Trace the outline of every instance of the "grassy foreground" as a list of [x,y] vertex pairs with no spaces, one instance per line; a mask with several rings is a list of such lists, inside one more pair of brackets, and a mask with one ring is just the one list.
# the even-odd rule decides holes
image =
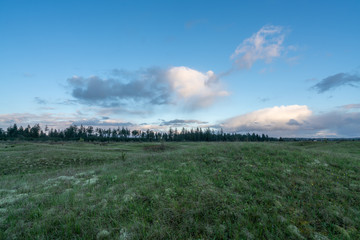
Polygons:
[[166,143],[164,147],[157,143],[112,143],[108,144],[76,143],[52,144],[48,143],[0,142],[0,239],[319,239],[360,239],[360,142],[226,143]]

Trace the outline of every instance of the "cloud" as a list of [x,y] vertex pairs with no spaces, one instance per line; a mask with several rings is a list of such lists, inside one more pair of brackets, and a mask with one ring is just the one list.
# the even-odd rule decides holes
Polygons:
[[188,29],[194,28],[195,26],[206,23],[209,21],[206,19],[195,19],[197,20],[192,20],[185,23],[185,28]]
[[90,111],[92,111],[96,113],[96,115],[107,115],[105,116],[112,115],[119,115],[117,114],[125,115],[149,115],[153,113],[151,110],[141,109],[136,109],[132,110],[127,108],[121,107],[105,107],[107,108],[101,107],[94,107],[87,109]]
[[337,137],[360,137],[360,112],[351,112],[344,110],[341,111],[337,110],[338,111],[333,111],[326,113],[311,116],[307,129],[300,129],[306,131],[317,130],[320,132],[325,131],[323,132],[328,132],[333,134],[335,133]]
[[291,130],[297,128],[297,126],[304,123],[312,113],[307,106],[293,105],[288,106],[276,106],[271,108],[267,108],[259,110],[249,113],[241,115],[228,119],[224,122],[222,126],[229,131],[250,132],[268,131],[281,130]]
[[207,107],[213,104],[216,99],[220,97],[228,96],[229,94],[227,91],[223,90],[221,85],[218,82],[217,76],[211,71],[204,73],[195,70],[187,67],[174,67],[170,68],[167,72],[167,78],[171,86],[171,89],[175,92],[178,99],[184,102],[186,107],[190,109],[194,109]]
[[65,100],[58,100],[55,102],[54,103],[54,104],[65,105],[69,106],[76,105],[79,103],[78,100],[71,99],[67,99]]
[[34,100],[37,104],[44,105],[46,105],[48,102],[46,100],[39,97],[35,97]]
[[294,137],[360,137],[360,112],[352,112],[345,109],[332,111],[324,113],[314,114],[306,105],[290,105],[288,106],[277,106],[270,108],[261,109],[256,111],[234,117],[223,121],[218,127],[222,127],[225,131],[238,132],[249,132],[264,133],[271,136]]
[[206,122],[195,120],[181,120],[177,119],[169,121],[165,121],[163,120],[159,123],[144,123],[138,124],[134,122],[121,119],[111,118],[106,116],[102,116],[92,117],[85,118],[76,114],[54,114],[50,113],[42,114],[20,113],[13,113],[11,114],[0,114],[0,128],[6,130],[10,126],[16,123],[18,127],[22,126],[25,127],[28,125],[33,126],[38,123],[39,123],[42,129],[44,129],[46,125],[50,128],[57,129],[65,129],[71,125],[75,125],[79,126],[82,125],[86,127],[88,126],[92,126],[95,128],[110,128],[112,129],[120,127],[126,127],[130,129],[136,129],[144,131],[148,129],[155,131],[167,131],[171,127],[185,127],[200,124],[205,124]]
[[208,122],[201,121],[197,120],[187,120],[177,119],[173,119],[175,120],[165,121],[163,120],[160,126],[180,126],[185,127],[189,125],[196,124],[207,124]]
[[360,104],[346,104],[348,105],[344,105],[339,108],[348,109],[356,109],[360,108]]
[[113,70],[112,74],[115,78],[103,79],[97,76],[86,78],[75,76],[68,79],[68,83],[71,89],[72,96],[84,104],[101,106],[107,108],[128,107],[132,108],[159,105],[172,105],[177,104],[182,105],[187,109],[193,110],[199,108],[207,107],[213,104],[217,98],[229,95],[227,91],[223,90],[218,78],[211,70],[205,73],[186,67],[182,66],[180,67],[172,67],[168,69],[152,68],[134,72],[122,70]]
[[46,111],[52,110],[56,110],[56,108],[52,107],[40,107],[37,109],[42,110],[48,110]]
[[76,110],[76,114],[74,115],[79,116],[83,116],[87,115],[87,114],[80,111],[81,110]]
[[298,121],[294,119],[290,119],[287,123],[289,125],[301,126],[301,125]]
[[61,129],[68,128],[71,124],[107,128],[127,127],[131,129],[139,129],[144,130],[151,129],[155,131],[167,131],[169,127],[195,127],[199,126],[204,127],[219,128],[223,128],[225,132],[257,133],[261,134],[263,133],[275,137],[360,137],[360,112],[349,109],[343,108],[328,112],[315,114],[306,105],[291,105],[289,106],[277,106],[263,109],[229,118],[216,125],[210,125],[203,121],[195,120],[174,119],[169,121],[161,120],[157,123],[146,123],[138,124],[134,122],[121,119],[112,118],[105,116],[88,117],[78,116],[75,114],[59,114],[48,113],[40,114],[22,113],[0,114],[0,128],[5,129],[15,123],[19,126],[25,127],[30,124],[32,126],[38,122],[44,130],[45,124],[50,128]]
[[13,113],[9,114],[0,114],[0,128],[4,128],[4,129],[16,123],[18,126],[22,126],[24,127],[28,125],[34,126],[32,125],[39,123],[43,126],[47,125],[50,127],[59,128],[63,128],[68,127],[71,123],[71,117],[65,116],[61,114],[56,114],[46,113],[42,114],[20,113]]
[[79,125],[99,127],[108,127],[115,128],[123,126],[129,127],[132,126],[136,126],[135,124],[121,119],[112,119],[104,117],[100,119],[95,117],[96,118],[85,118],[79,119],[78,117],[65,114],[56,114],[48,113],[42,114],[20,113],[14,113],[10,114],[0,114],[0,128],[6,129],[8,127],[16,123],[19,126],[27,127],[25,126],[29,125],[34,126],[32,125],[39,123],[43,129],[46,124],[49,128],[60,129],[64,129],[72,125]]
[[268,25],[261,28],[257,33],[253,34],[250,38],[246,39],[236,48],[235,52],[231,55],[231,59],[235,60],[236,67],[242,69],[247,68],[251,68],[254,63],[259,60],[265,60],[266,63],[270,63],[273,59],[280,56],[284,49],[283,44],[284,39],[285,35],[283,31],[283,28],[279,26]]
[[105,118],[100,119],[94,118],[90,118],[92,119],[85,119],[74,121],[73,120],[72,125],[74,125],[81,126],[79,125],[87,126],[106,127],[129,127],[134,126],[134,124],[130,122],[124,122],[117,120],[112,120],[108,118],[104,119]]
[[137,78],[132,78],[132,76],[122,73],[118,79],[103,79],[97,76],[86,78],[75,76],[68,79],[68,83],[72,89],[72,96],[84,103],[92,105],[100,105],[113,107],[134,102],[139,102],[158,105],[169,103],[169,88],[168,83],[164,78],[162,70],[154,68],[143,70],[132,74]]
[[35,74],[25,72],[24,74],[23,72],[23,77],[30,78],[35,76]]
[[360,76],[356,74],[350,75],[352,74],[343,73],[340,73],[333,75],[323,79],[318,83],[311,88],[316,89],[318,93],[322,93],[335,88],[346,85],[349,86],[355,87],[359,86],[356,84],[360,83]]
[[271,99],[267,97],[260,98],[260,96],[258,99],[259,101],[264,103],[270,101]]

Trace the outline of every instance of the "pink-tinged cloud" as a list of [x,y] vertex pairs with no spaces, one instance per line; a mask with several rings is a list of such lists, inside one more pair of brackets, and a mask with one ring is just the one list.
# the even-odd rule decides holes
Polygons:
[[216,76],[213,71],[209,71],[205,73],[200,72],[196,70],[187,67],[182,66],[178,67],[173,67],[168,70],[166,75],[172,89],[175,93],[178,100],[182,101],[188,107],[192,109],[207,107],[213,104],[217,98],[227,96],[230,94],[227,91],[223,90],[222,87],[218,81]]
[[252,112],[236,116],[223,121],[220,125],[225,131],[236,132],[250,132],[263,133],[277,137],[360,137],[360,112],[355,111],[355,112],[345,108],[328,112],[315,114],[305,105],[290,105],[288,106],[276,106],[269,108],[262,109]]
[[261,28],[257,33],[253,34],[250,38],[246,39],[236,48],[235,52],[231,55],[231,59],[235,60],[236,67],[242,69],[247,68],[251,68],[255,62],[259,60],[263,60],[267,63],[270,63],[273,59],[278,57],[282,54],[283,50],[283,43],[285,35],[283,31],[283,28],[279,26],[268,25]]
[[254,132],[262,131],[285,130],[292,130],[297,129],[299,125],[303,124],[312,114],[312,113],[307,106],[295,105],[288,106],[276,106],[271,108],[267,108],[259,110],[249,113],[237,116],[229,119],[224,122],[223,125],[227,130],[234,131],[256,131]]

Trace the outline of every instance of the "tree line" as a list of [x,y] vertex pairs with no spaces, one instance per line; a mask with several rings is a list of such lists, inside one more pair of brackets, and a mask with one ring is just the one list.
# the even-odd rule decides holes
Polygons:
[[0,140],[38,140],[45,141],[49,140],[54,141],[117,141],[145,141],[149,142],[156,141],[278,141],[278,139],[269,137],[264,134],[260,135],[253,133],[242,134],[238,133],[225,133],[222,129],[218,131],[209,128],[203,129],[202,128],[190,129],[182,128],[180,131],[176,128],[169,128],[169,130],[165,132],[156,132],[149,129],[144,131],[140,130],[131,130],[125,127],[113,129],[109,128],[110,129],[95,128],[91,126],[84,127],[83,125],[80,126],[72,125],[67,128],[62,130],[45,127],[45,129],[41,129],[40,124],[35,124],[32,128],[29,124],[26,128],[16,126],[18,124],[14,124],[5,130],[0,127]]

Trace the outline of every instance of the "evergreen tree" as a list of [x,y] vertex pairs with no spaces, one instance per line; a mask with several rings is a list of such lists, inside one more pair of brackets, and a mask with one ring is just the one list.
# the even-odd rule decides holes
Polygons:
[[30,136],[33,138],[39,138],[40,136],[41,129],[39,124],[35,124],[30,130]]

